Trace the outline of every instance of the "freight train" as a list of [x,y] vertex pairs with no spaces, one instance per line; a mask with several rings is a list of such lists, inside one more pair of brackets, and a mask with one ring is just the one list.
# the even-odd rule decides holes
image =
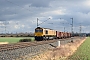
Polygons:
[[71,33],[58,31],[52,29],[46,28],[37,27],[36,29],[35,27],[35,40],[37,41],[48,40],[52,39],[56,39],[69,38],[71,37]]

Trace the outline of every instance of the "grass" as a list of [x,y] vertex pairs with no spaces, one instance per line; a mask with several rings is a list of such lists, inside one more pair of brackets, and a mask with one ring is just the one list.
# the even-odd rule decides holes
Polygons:
[[90,37],[88,37],[84,42],[77,50],[73,55],[68,58],[68,60],[90,60]]
[[19,42],[20,39],[31,39],[31,41],[34,41],[34,37],[0,37],[0,42],[4,42],[15,43]]

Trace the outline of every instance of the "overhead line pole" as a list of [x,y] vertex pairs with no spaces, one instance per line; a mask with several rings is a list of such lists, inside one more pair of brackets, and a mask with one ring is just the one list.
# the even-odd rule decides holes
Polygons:
[[72,27],[71,29],[72,33],[73,36],[73,18],[69,18],[72,19],[72,25],[71,23]]
[[37,28],[38,26],[38,21],[39,19],[37,17]]
[[37,17],[37,27],[45,22],[50,19],[50,18],[46,20],[39,24],[38,25],[38,21],[39,19]]
[[80,26],[80,38],[81,36],[81,31],[82,27],[81,29],[81,23]]

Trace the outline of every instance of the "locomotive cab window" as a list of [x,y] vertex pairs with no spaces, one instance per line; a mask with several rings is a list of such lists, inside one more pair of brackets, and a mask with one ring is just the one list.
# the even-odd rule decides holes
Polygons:
[[45,30],[45,34],[48,34],[48,30]]
[[39,32],[43,32],[42,28],[40,31],[39,29]]
[[43,30],[41,29],[36,29],[35,32],[43,32]]
[[36,30],[35,28],[35,32],[38,32],[37,28]]

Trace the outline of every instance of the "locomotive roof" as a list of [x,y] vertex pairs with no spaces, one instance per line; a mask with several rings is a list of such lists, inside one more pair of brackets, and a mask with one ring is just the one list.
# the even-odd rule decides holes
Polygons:
[[40,27],[36,27],[38,28],[47,29],[53,30],[55,29],[46,28]]

